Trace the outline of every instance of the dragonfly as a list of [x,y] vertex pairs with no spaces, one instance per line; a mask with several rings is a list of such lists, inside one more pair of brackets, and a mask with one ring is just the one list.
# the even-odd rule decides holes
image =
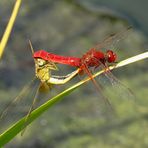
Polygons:
[[[102,66],[107,68],[109,64],[115,64],[117,61],[117,55],[114,51],[110,49],[106,49],[106,47],[107,47],[117,42],[127,34],[131,29],[131,27],[128,27],[127,29],[123,31],[116,34],[112,34],[101,42],[95,46],[91,48],[83,55],[81,57],[65,56],[58,55],[50,52],[48,52],[42,49],[37,51],[33,53],[33,57],[36,61],[36,59],[40,60],[39,59],[45,62],[46,61],[60,64],[64,64],[75,67],[79,68],[79,73],[91,67],[97,68]],[[105,47],[106,50],[104,51],[103,51]]]
[[[105,68],[106,68],[106,74],[109,70],[108,67],[108,63],[113,63],[116,61],[117,57],[116,53],[115,53],[111,50],[107,50],[104,54],[101,50],[97,50],[94,48],[92,48],[80,58],[74,57],[70,57],[62,56],[51,53],[49,53],[44,50],[40,50],[36,52],[33,54],[33,58],[39,62],[36,63],[41,63],[38,61],[42,61],[41,64],[42,67],[45,64],[42,63],[48,63],[52,61],[52,62],[57,63],[64,64],[76,67],[78,68],[77,71],[74,71],[73,74],[69,74],[67,79],[66,79],[67,81],[63,81],[64,84],[71,79],[77,74],[87,73],[90,78],[95,85],[95,86],[99,91],[99,93],[103,91],[99,90],[101,89],[100,85],[98,85],[98,82],[96,82],[92,75],[91,71],[88,69],[92,67],[95,68],[102,66]],[[40,77],[39,72],[36,68],[36,75],[41,81],[45,81],[43,76],[41,76]],[[47,77],[47,82],[50,81],[49,83],[52,83],[52,77],[50,80],[48,76]],[[106,98],[105,99],[108,104],[110,104],[109,100],[105,97],[102,98]],[[47,70],[45,65],[46,68],[41,70]],[[109,76],[110,78],[110,74],[108,73]],[[57,84],[57,79],[56,82]],[[37,65],[36,67],[38,67]],[[41,73],[43,73],[42,71]]]
[[[100,50],[96,50],[96,48],[92,48],[80,58],[67,56],[62,56],[51,53],[48,52],[44,50],[40,50],[36,52],[33,54],[33,58],[36,60],[37,59],[39,63],[54,62],[52,63],[64,64],[72,66],[77,67],[82,70],[86,69],[85,68],[85,66],[90,67],[95,67],[95,68],[99,67],[100,64],[103,64],[105,66],[107,62],[110,63],[114,63],[117,59],[117,54],[115,53],[111,50],[107,50],[106,53],[104,53]],[[52,66],[51,68],[55,70]]]
[[[108,98],[105,97],[102,93],[102,87],[100,83],[96,82],[92,75],[91,68],[95,69],[99,67],[101,67],[106,72],[104,72],[106,77],[110,80],[111,84],[117,83],[121,85],[125,88],[126,88],[129,93],[133,94],[131,90],[116,78],[112,73],[109,68],[109,65],[114,64],[114,66],[117,62],[118,56],[117,58],[117,53],[110,49],[106,49],[106,51],[103,51],[102,49],[111,44],[113,44],[113,42],[117,42],[121,38],[132,28],[130,27],[125,31],[123,31],[116,34],[111,35],[108,37],[102,42],[91,48],[84,54],[79,58],[80,57],[67,56],[63,56],[48,52],[44,50],[39,50],[35,52],[34,51],[33,58],[36,60],[41,60],[44,62],[51,62],[60,64],[64,64],[78,68],[77,74],[81,74],[86,73],[90,78],[94,84],[98,91],[104,99],[109,106],[111,106],[111,104]],[[69,81],[72,78],[74,77],[69,77]]]
[[[49,61],[46,61],[42,59],[38,58],[34,58],[35,68],[35,77],[26,85],[24,87],[20,92],[6,107],[2,112],[0,115],[0,119],[1,119],[6,116],[6,115],[8,111],[12,105],[13,104],[18,103],[19,100],[23,98],[26,93],[30,90],[30,88],[37,78],[38,79],[40,80],[40,84],[38,86],[36,91],[34,95],[34,98],[28,112],[26,116],[26,123],[24,124],[27,124],[27,120],[33,110],[38,97],[40,88],[45,88],[49,90],[51,87],[51,85],[59,85],[64,84],[71,80],[74,76],[76,76],[79,70],[78,69],[68,74],[63,76],[53,75],[52,76],[51,71],[58,70],[58,68],[54,62],[47,60]],[[34,50],[32,46],[30,39],[29,42],[31,48],[32,54],[34,54]],[[25,128],[25,125],[24,126]]]
[[115,63],[117,60],[117,55],[113,50],[107,49],[104,53],[102,49],[105,48],[106,50],[106,47],[111,45],[117,42],[127,34],[131,29],[131,27],[128,27],[127,29],[118,33],[114,34],[112,34],[94,47],[89,49],[86,53],[79,58],[80,57],[67,56],[63,56],[59,55],[43,50],[42,49],[35,52],[33,52],[33,58],[36,59],[42,59],[42,60],[51,62],[60,64],[64,64],[75,67],[79,68],[82,70],[86,69],[83,67],[87,66],[88,68],[91,67],[98,67],[102,64],[105,66],[107,66],[108,63]]
[[[96,68],[101,67],[106,70],[105,71],[105,75],[113,82],[118,80],[110,71],[108,67],[108,65],[116,62],[117,60],[117,55],[114,51],[109,49],[104,52],[102,50],[104,47],[112,43],[112,42],[120,37],[122,33],[118,33],[120,34],[112,35],[106,39],[100,44],[99,44],[92,48],[79,58],[80,57],[64,56],[59,55],[52,53],[50,53],[44,50],[38,50],[35,53],[30,40],[29,42],[31,49],[35,65],[35,78],[31,81],[30,85],[35,79],[39,79],[41,83],[37,89],[33,102],[26,117],[26,122],[33,109],[38,95],[39,89],[43,84],[46,87],[50,88],[50,86],[54,84],[57,85],[64,84],[66,83],[76,76],[76,75],[86,73],[90,77],[92,81],[103,97],[104,101],[105,99],[108,105],[109,104],[110,107],[111,105],[108,98],[105,97],[102,93],[102,89],[100,84],[92,77],[92,73],[90,69],[91,68]],[[69,74],[64,76],[59,76],[51,75],[51,71],[58,70],[56,64],[65,64],[71,66],[78,68],[77,69]],[[30,86],[26,86],[21,92],[14,100],[13,102],[16,102],[23,94],[29,87]],[[7,107],[2,113],[1,117],[6,113],[9,107]]]

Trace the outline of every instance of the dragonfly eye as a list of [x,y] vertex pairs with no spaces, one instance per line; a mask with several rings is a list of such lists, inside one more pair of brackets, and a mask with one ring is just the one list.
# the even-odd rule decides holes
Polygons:
[[37,59],[38,66],[41,67],[45,65],[46,63],[46,61],[42,59]]
[[117,57],[117,55],[111,50],[107,50],[106,54],[107,60],[109,63],[112,63],[116,61]]

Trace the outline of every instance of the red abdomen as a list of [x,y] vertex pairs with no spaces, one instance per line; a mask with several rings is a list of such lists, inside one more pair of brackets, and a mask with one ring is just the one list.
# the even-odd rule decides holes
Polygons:
[[76,67],[79,67],[80,65],[80,58],[72,57],[62,56],[51,53],[49,53],[44,50],[40,50],[38,51],[33,54],[33,58],[39,58],[43,59],[47,61],[51,61],[55,63],[64,64]]

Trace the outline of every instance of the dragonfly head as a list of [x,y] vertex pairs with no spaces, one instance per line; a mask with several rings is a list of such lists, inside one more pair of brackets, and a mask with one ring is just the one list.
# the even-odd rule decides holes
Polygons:
[[44,59],[39,58],[35,58],[35,62],[36,68],[37,68],[41,69],[46,68],[50,70],[58,70],[57,66],[52,62],[44,60]]
[[43,83],[49,80],[51,76],[51,70],[57,70],[57,69],[56,65],[52,62],[47,61],[40,58],[34,58],[35,64],[35,73],[37,78],[41,80],[42,84]]
[[115,53],[111,50],[107,50],[106,55],[106,59],[108,63],[112,63],[116,61],[117,60],[117,56],[116,53]]

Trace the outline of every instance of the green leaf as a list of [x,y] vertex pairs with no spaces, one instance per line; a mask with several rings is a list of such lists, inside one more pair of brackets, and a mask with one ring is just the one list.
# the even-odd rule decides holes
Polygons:
[[[69,88],[64,91],[51,99],[33,111],[28,118],[26,123],[26,117],[23,118],[10,127],[10,128],[0,135],[0,146],[2,146],[7,143],[12,139],[28,125],[37,118],[48,109],[54,105],[56,103],[64,98],[64,96],[66,96],[68,95],[77,88],[86,82],[90,80],[90,78],[86,78],[88,79],[83,80]],[[118,64],[109,67],[110,70],[124,66],[137,61],[148,58],[148,52],[147,52],[140,54],[133,57],[127,59],[118,63]],[[105,70],[102,70],[93,75],[92,77],[95,77],[103,73],[104,73]]]

